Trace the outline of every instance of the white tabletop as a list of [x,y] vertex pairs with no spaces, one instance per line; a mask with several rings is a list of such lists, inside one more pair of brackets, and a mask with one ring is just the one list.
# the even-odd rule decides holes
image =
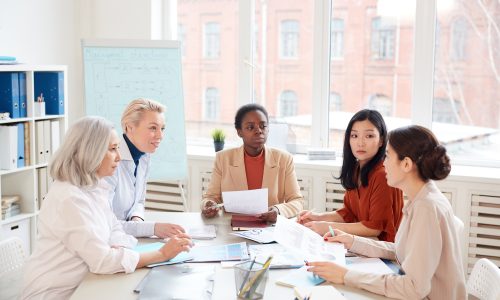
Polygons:
[[[71,300],[106,299],[137,299],[139,295],[132,291],[147,273],[148,269],[143,268],[138,270],[131,274],[98,275],[89,273],[72,296]],[[217,238],[212,240],[194,240],[197,245],[207,245],[231,243],[235,243],[245,241],[250,244],[254,244],[254,242],[232,235],[228,234],[231,230],[230,224],[230,215],[224,215],[211,219],[202,218],[200,213],[147,212],[146,213],[146,219],[171,223],[176,223],[184,226],[191,227],[212,224],[216,225],[217,229]],[[236,299],[236,293],[233,269],[221,268],[220,263],[210,263],[216,266],[215,281],[212,299]],[[276,280],[284,276],[289,270],[270,270],[269,277],[265,292],[264,299],[294,299],[293,289],[275,284]],[[343,285],[334,285],[338,290],[342,292],[347,299],[388,299],[388,298],[358,289],[347,287]],[[141,239],[141,243],[154,242],[158,240],[146,239]]]

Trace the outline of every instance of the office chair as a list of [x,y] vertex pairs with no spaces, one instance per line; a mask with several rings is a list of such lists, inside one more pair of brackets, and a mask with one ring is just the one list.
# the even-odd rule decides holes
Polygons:
[[21,239],[14,237],[0,241],[0,290],[2,294],[2,299],[17,299],[19,295],[21,286],[23,270],[26,257],[23,248]]
[[481,258],[476,262],[468,279],[467,284],[467,291],[469,295],[476,297],[481,300],[496,300],[500,299],[500,269],[494,263],[489,260],[485,258]]

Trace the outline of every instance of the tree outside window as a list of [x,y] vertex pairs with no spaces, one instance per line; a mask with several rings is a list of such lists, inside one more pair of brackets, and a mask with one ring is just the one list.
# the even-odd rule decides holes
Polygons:
[[204,58],[219,58],[220,54],[220,24],[215,22],[210,22],[205,24],[204,29]]
[[299,22],[295,20],[285,20],[281,21],[280,32],[280,58],[298,58],[299,32]]

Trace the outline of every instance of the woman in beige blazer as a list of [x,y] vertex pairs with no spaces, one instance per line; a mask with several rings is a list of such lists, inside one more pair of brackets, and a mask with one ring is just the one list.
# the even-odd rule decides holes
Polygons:
[[268,188],[268,201],[269,211],[260,216],[269,221],[275,221],[278,214],[291,218],[303,209],[303,198],[296,177],[292,156],[288,153],[264,146],[268,135],[268,114],[264,107],[257,104],[247,104],[240,108],[235,117],[235,127],[239,136],[243,139],[242,147],[225,150],[217,153],[210,183],[202,201],[202,214],[207,217],[214,217],[220,209],[214,205],[223,203],[221,191],[237,191],[261,188]]

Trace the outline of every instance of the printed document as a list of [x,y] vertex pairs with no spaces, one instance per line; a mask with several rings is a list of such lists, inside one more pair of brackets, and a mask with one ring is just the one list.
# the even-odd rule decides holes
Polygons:
[[345,266],[345,255],[346,251],[343,244],[339,243],[326,243],[320,235],[308,228],[294,221],[278,215],[274,233],[274,237],[277,242],[282,245],[296,250],[303,254],[306,260],[313,261],[333,261],[340,265]]
[[253,215],[258,214],[264,213],[268,211],[268,191],[267,187],[262,189],[248,190],[242,191],[238,191],[222,192],[222,198],[224,203],[224,207],[226,212],[245,214]]

